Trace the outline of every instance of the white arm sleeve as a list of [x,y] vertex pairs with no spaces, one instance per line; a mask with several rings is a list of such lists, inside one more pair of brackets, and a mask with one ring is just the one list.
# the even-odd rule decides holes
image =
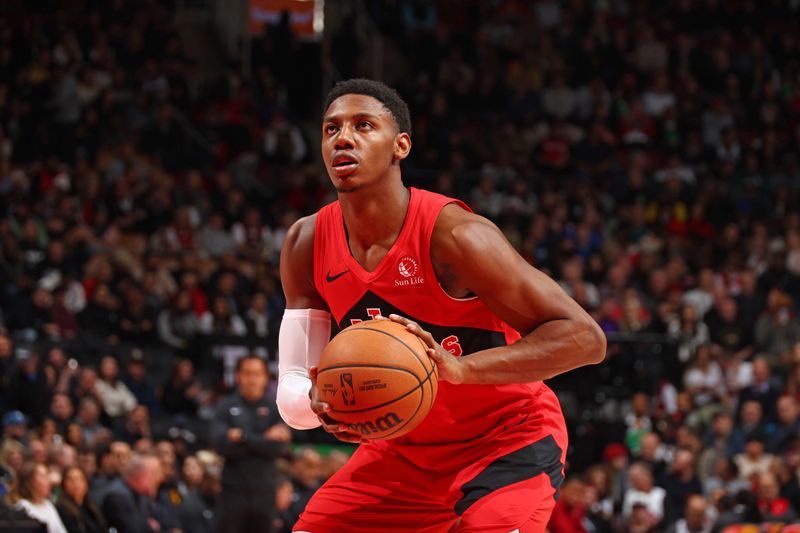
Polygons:
[[277,394],[277,404],[280,415],[289,426],[296,429],[310,429],[320,426],[320,421],[310,407],[309,391],[311,387],[311,381],[308,376],[308,369],[318,364],[321,352],[330,340],[331,320],[329,312],[313,309],[287,309],[284,314],[279,331],[279,378]]

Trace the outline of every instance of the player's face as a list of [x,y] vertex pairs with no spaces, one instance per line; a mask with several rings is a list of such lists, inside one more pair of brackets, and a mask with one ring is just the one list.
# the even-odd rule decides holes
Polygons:
[[390,111],[378,100],[367,95],[349,94],[335,99],[326,111],[322,126],[322,153],[327,171],[337,191],[341,193],[352,192],[377,181],[387,174],[392,167],[407,156],[411,146],[410,137],[405,133],[399,133],[396,122]]

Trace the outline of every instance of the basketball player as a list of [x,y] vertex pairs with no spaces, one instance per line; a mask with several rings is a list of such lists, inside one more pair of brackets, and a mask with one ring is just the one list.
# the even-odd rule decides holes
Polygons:
[[416,429],[398,439],[365,443],[357,449],[350,461],[314,494],[293,531],[317,533],[352,532],[541,532],[546,527],[563,474],[567,436],[558,400],[542,380],[605,358],[605,337],[597,324],[553,281],[519,256],[495,225],[455,199],[403,186],[400,163],[412,149],[409,108],[395,91],[373,80],[350,80],[337,84],[328,95],[322,126],[322,155],[329,175],[339,200],[300,220],[288,231],[281,255],[281,277],[288,304],[279,335],[280,363],[278,406],[285,421],[298,430],[320,426],[348,443],[362,439],[328,416],[329,406],[319,401],[314,381],[319,355],[330,337],[331,316],[336,331],[359,321],[388,316],[419,336],[427,345],[440,373],[440,391],[430,414]]

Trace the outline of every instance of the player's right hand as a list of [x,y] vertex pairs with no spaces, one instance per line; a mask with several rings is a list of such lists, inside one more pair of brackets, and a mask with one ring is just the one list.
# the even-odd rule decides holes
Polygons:
[[312,383],[310,391],[311,409],[316,414],[320,421],[324,430],[330,433],[340,440],[344,442],[359,444],[369,442],[354,432],[350,431],[349,427],[344,424],[339,423],[330,417],[330,404],[320,401],[317,388],[317,367],[311,367],[309,370],[309,377]]

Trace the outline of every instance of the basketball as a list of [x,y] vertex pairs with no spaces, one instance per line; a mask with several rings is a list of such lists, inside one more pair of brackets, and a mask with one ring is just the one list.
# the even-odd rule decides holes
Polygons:
[[375,320],[356,324],[344,329],[331,340],[321,355],[318,367],[317,384],[319,400],[329,404],[331,408],[330,416],[367,440],[382,440],[396,438],[413,430],[427,415],[434,403],[438,388],[438,372],[435,364],[426,353],[427,347],[422,340],[400,324],[387,320]]

